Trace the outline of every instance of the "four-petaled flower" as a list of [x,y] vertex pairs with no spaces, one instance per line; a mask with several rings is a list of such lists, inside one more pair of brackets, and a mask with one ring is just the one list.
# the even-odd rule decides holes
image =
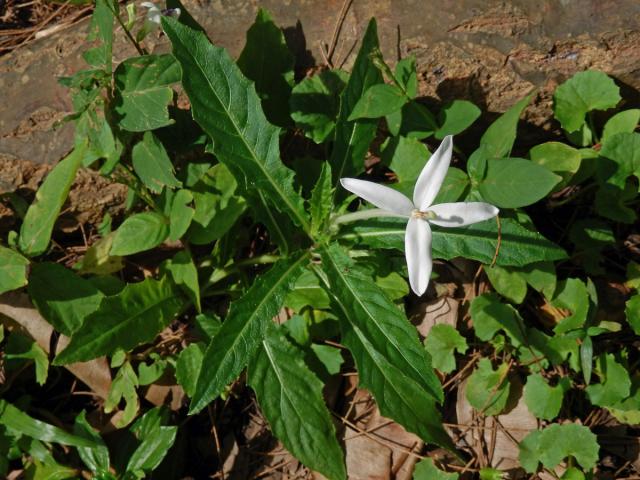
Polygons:
[[344,188],[373,204],[377,207],[372,216],[397,216],[409,219],[405,233],[405,252],[411,289],[418,295],[422,295],[427,289],[432,269],[432,256],[431,249],[432,235],[430,223],[441,227],[460,227],[489,219],[496,216],[499,211],[495,206],[481,202],[465,202],[432,204],[441,187],[451,160],[453,144],[452,137],[447,136],[426,164],[416,182],[413,194],[413,201],[394,189],[372,182],[349,178],[340,179]]

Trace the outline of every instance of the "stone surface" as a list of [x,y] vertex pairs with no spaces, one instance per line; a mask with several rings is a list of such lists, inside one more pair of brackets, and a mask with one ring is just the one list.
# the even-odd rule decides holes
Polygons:
[[[416,55],[421,81],[420,92],[428,104],[458,98],[470,99],[489,112],[501,112],[534,88],[539,92],[525,114],[525,120],[532,130],[545,132],[558,128],[550,119],[551,93],[556,84],[577,71],[592,68],[602,69],[617,78],[622,86],[640,88],[640,3],[634,0],[515,0],[508,2],[492,0],[354,0],[345,16],[332,59],[333,65],[348,67],[369,18],[374,15],[378,20],[383,52],[390,61],[409,54]],[[72,109],[66,89],[54,82],[57,76],[69,75],[83,67],[81,52],[86,49],[85,34],[87,21],[74,27],[41,39],[0,59],[0,85],[6,103],[0,111],[0,162],[9,158],[45,163],[55,162],[71,148],[72,127],[67,125],[54,129],[53,125]],[[247,0],[185,0],[186,7],[204,26],[215,43],[226,46],[234,56],[241,51],[247,29],[252,22],[259,5],[271,11],[277,23],[282,26],[301,67],[325,63],[319,46],[329,44],[344,0],[268,0],[259,2]],[[120,35],[114,51],[122,59],[133,52]],[[154,38],[152,49],[168,51],[166,38]]]

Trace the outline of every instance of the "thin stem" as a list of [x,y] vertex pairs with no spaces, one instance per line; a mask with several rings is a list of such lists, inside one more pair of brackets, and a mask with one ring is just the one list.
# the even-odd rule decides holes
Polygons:
[[402,217],[401,215],[381,209],[370,209],[366,210],[362,210],[341,215],[336,217],[332,220],[332,224],[336,225],[366,219],[378,217]]

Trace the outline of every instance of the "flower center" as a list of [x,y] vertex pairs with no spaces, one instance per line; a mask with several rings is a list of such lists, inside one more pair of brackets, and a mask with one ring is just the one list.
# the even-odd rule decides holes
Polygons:
[[435,212],[427,210],[428,211],[421,211],[417,209],[414,209],[411,213],[411,217],[414,218],[419,218],[424,220],[428,220],[436,218],[436,216]]

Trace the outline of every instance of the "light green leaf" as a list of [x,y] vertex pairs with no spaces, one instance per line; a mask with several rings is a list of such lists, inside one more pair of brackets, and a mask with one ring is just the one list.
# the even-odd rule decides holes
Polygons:
[[[495,219],[461,228],[448,228],[439,230],[434,227],[432,245],[433,257],[447,260],[457,257],[462,257],[488,264],[492,263],[497,244],[498,234]],[[555,260],[566,258],[566,253],[559,247],[538,233],[527,229],[514,220],[507,218],[501,220],[501,242],[496,264],[503,266],[521,266],[544,260]],[[357,222],[342,229],[339,239],[363,244],[375,248],[396,249],[404,252],[404,236],[407,220],[392,218],[385,218]]]
[[248,368],[248,382],[255,392],[261,409],[268,421],[274,434],[292,454],[308,467],[332,479],[346,479],[346,470],[343,452],[337,440],[332,418],[323,400],[323,384],[305,365],[302,352],[289,343],[271,324]]
[[307,306],[317,309],[327,309],[330,305],[330,301],[328,295],[321,286],[317,277],[309,270],[305,270],[298,278],[294,287],[287,295],[285,301],[285,305],[298,313]]
[[575,467],[571,467],[566,470],[560,479],[561,480],[584,480],[586,479],[585,475],[582,471]]
[[509,396],[510,388],[510,383],[507,377],[509,366],[507,363],[501,364],[494,372],[490,360],[486,358],[482,358],[478,363],[478,367],[469,378],[466,387],[466,397],[470,404],[477,410],[483,414],[489,416],[501,414],[505,407]]
[[582,327],[586,321],[589,308],[589,298],[586,286],[583,282],[575,278],[569,278],[559,283],[557,288],[556,295],[551,304],[556,307],[570,310],[572,314],[562,320],[554,329],[556,334],[561,334],[574,329]]
[[517,310],[510,305],[502,303],[495,293],[485,293],[473,299],[470,309],[471,316],[475,333],[478,338],[484,341],[488,341],[492,339],[498,331],[503,330],[509,337],[515,346],[526,345],[525,331],[523,321]]
[[347,83],[349,76],[345,71],[337,70],[326,70],[304,79],[294,87],[290,99],[291,116],[296,121],[296,126],[304,131],[306,136],[316,143],[321,143],[330,138],[335,128],[335,122],[338,115],[340,103],[340,95]]
[[465,172],[455,167],[449,167],[449,168],[439,191],[434,200],[434,204],[456,202],[461,199],[471,184],[469,178]]
[[168,17],[162,17],[164,30],[172,42],[173,52],[184,72],[182,83],[191,103],[194,118],[213,141],[213,151],[219,161],[226,165],[245,191],[250,190],[259,191],[273,208],[289,216],[295,224],[309,232],[309,221],[304,210],[304,202],[293,186],[293,173],[281,162],[279,152],[279,129],[268,123],[262,110],[259,98],[252,83],[245,78],[224,49],[212,45],[202,32],[193,30]]
[[565,393],[570,387],[570,381],[566,378],[561,379],[555,387],[550,386],[540,374],[533,374],[528,376],[526,384],[524,388],[524,400],[530,412],[538,418],[545,420],[552,420],[556,418],[560,411]]
[[589,112],[595,110],[605,110],[615,107],[621,99],[618,88],[612,79],[603,72],[597,71],[584,71],[576,74],[557,88],[554,94],[554,114],[556,118],[567,132],[576,132],[585,122],[585,115]]
[[373,18],[369,23],[356,59],[348,82],[340,97],[340,110],[336,123],[334,144],[329,158],[335,183],[337,179],[356,175],[363,170],[364,159],[370,144],[375,136],[377,125],[376,120],[364,119],[353,121],[347,121],[355,106],[367,89],[382,82],[382,74],[373,63],[371,56],[379,47],[376,22]]
[[60,428],[33,418],[6,401],[0,398],[0,425],[26,436],[45,442],[49,442],[80,447],[88,447],[93,448],[99,446],[94,440],[71,434]]
[[199,313],[201,312],[200,294],[200,290],[198,278],[198,271],[189,251],[183,250],[176,254],[173,258],[167,262],[167,269],[170,273],[175,283],[182,288],[193,303]]
[[604,126],[601,142],[604,145],[610,138],[619,133],[631,133],[635,131],[640,121],[640,109],[628,109],[620,112],[611,117]]
[[587,386],[586,391],[588,397],[592,404],[605,407],[612,406],[630,395],[631,381],[629,373],[625,367],[617,362],[613,354],[602,354],[597,359],[596,368],[596,372],[600,378],[600,383]]
[[4,293],[8,291],[14,290],[27,285],[27,269],[29,265],[29,260],[24,257],[14,250],[0,246],[0,294]]
[[172,202],[170,214],[169,236],[169,240],[176,241],[185,235],[190,226],[195,213],[195,209],[189,206],[194,199],[192,192],[188,190],[179,190],[175,195]]
[[525,266],[520,269],[519,273],[533,289],[541,293],[548,299],[552,298],[556,289],[557,279],[555,265],[553,262],[537,262]]
[[518,158],[496,158],[487,160],[487,172],[485,177],[479,185],[478,188],[484,199],[500,208],[517,208],[530,205],[545,197],[562,178],[543,167],[529,160]]
[[314,343],[310,345],[310,347],[316,357],[324,367],[329,375],[335,375],[339,373],[344,360],[340,349],[327,345],[322,345]]
[[177,361],[175,374],[178,384],[182,386],[186,394],[190,397],[195,393],[197,378],[201,369],[205,348],[201,343],[190,344],[190,345],[182,350],[179,355]]
[[625,311],[626,319],[629,324],[636,335],[640,335],[640,294],[636,294],[628,299],[625,305]]
[[391,138],[382,153],[382,160],[396,173],[399,182],[413,186],[424,166],[430,158],[430,153],[426,146],[415,138],[410,138],[400,136]]
[[457,480],[460,476],[456,473],[446,473],[436,467],[432,458],[427,457],[419,461],[415,466],[413,474],[413,480]]
[[164,216],[155,212],[145,212],[128,216],[115,233],[110,251],[110,256],[123,256],[130,255],[152,249],[159,245],[166,240],[169,234],[169,220]]
[[418,92],[418,85],[416,63],[415,57],[413,55],[402,59],[397,62],[394,72],[394,77],[399,84],[403,87],[406,92],[408,97],[412,99],[416,97]]
[[112,273],[116,273],[124,268],[124,264],[122,258],[118,256],[112,256],[109,254],[116,232],[112,232],[97,241],[89,247],[84,256],[79,262],[75,264],[73,268],[85,274],[108,275]]
[[557,190],[567,185],[575,173],[580,169],[582,158],[580,151],[566,144],[558,142],[548,142],[537,145],[530,150],[529,154],[531,161],[538,165],[542,166],[562,177],[562,181],[554,188]]
[[178,82],[181,76],[180,64],[170,55],[150,55],[128,58],[117,67],[114,73],[115,91],[114,111],[118,124],[122,129],[135,132],[139,132],[156,129],[174,123],[169,117],[168,104],[173,100],[173,91],[169,85]]
[[334,191],[332,184],[331,164],[327,162],[323,162],[321,172],[317,182],[311,193],[311,197],[309,203],[309,209],[311,217],[311,235],[314,237],[323,231],[328,221],[332,211],[333,199],[332,201]]
[[125,407],[122,414],[115,423],[117,428],[122,428],[131,423],[137,414],[139,407],[139,402],[136,389],[139,384],[138,379],[130,363],[127,360],[119,369],[113,381],[104,405],[104,410],[107,414],[112,412],[120,403],[123,398],[125,401]]
[[434,131],[439,128],[434,117],[430,111],[423,105],[414,100],[407,103],[399,110],[386,116],[386,120],[389,131],[394,137],[400,135],[419,139],[423,139],[432,135]]
[[169,281],[165,278],[160,281],[149,279],[139,283],[129,284],[118,294],[110,297],[105,297],[97,310],[88,316],[81,327],[74,334],[69,345],[54,360],[54,365],[60,365],[87,360],[114,353],[118,348],[130,350],[139,345],[153,340],[157,334],[171,322],[182,306],[183,302]]
[[640,180],[640,133],[620,133],[611,137],[602,146],[600,153],[601,156],[613,161],[614,163],[609,166],[605,166],[604,162],[601,158],[599,163],[605,167],[603,169],[612,170],[601,175],[607,177],[606,182],[621,188],[625,188],[625,182],[628,177],[633,175]]
[[165,373],[168,364],[167,360],[162,358],[158,353],[152,352],[149,357],[150,363],[143,361],[138,364],[138,379],[139,385],[144,386],[150,385],[156,382]]
[[454,352],[457,351],[462,355],[466,352],[468,347],[465,338],[460,335],[456,329],[447,324],[437,324],[433,326],[424,342],[425,347],[432,359],[433,367],[444,373],[451,373],[456,367]]
[[147,412],[133,424],[130,430],[140,442],[131,455],[126,466],[126,472],[133,474],[138,478],[146,477],[143,473],[149,473],[157,468],[174,443],[178,428],[174,426],[165,426],[167,418],[166,410],[162,407],[157,407]]
[[401,109],[409,100],[401,89],[394,85],[386,84],[377,84],[369,87],[355,105],[347,120],[352,121],[363,118],[376,119],[391,114]]
[[455,100],[445,106],[439,111],[438,118],[439,127],[435,134],[435,138],[442,140],[448,135],[456,135],[467,129],[471,125],[475,122],[482,112],[476,105],[466,100]]
[[95,474],[109,471],[110,463],[109,456],[109,452],[99,433],[92,428],[87,421],[84,409],[76,416],[73,430],[75,435],[86,438],[96,443],[94,447],[77,447],[79,456],[87,467]]
[[527,283],[525,277],[516,269],[494,265],[494,266],[485,267],[485,271],[492,285],[497,292],[514,303],[521,304],[526,296],[527,290]]
[[31,271],[28,290],[32,301],[46,320],[58,331],[70,337],[82,325],[87,316],[97,310],[104,296],[93,284],[57,263],[44,262],[34,265]]
[[113,4],[108,0],[96,0],[96,5],[91,20],[87,40],[92,41],[100,38],[101,44],[96,51],[101,62],[104,66],[107,72],[111,72],[112,64],[112,51],[114,32],[113,24],[114,20]]
[[438,380],[432,370],[426,351],[421,347],[414,329],[394,304],[390,302],[370,278],[365,275],[355,266],[341,247],[335,245],[322,248],[322,271],[317,271],[336,305],[334,310],[341,313],[339,317],[343,343],[351,351],[358,369],[361,386],[372,393],[382,414],[395,420],[409,431],[415,433],[426,441],[451,449],[453,445],[443,428],[436,403],[442,400],[442,391]]
[[47,379],[49,366],[49,359],[47,354],[38,344],[29,337],[23,336],[14,332],[10,337],[4,350],[4,358],[7,360],[21,359],[34,361],[36,382],[40,385],[44,385]]
[[484,467],[480,469],[479,476],[481,480],[503,480],[505,477],[505,472],[499,470],[494,468],[488,467]]
[[79,145],[66,157],[58,163],[48,175],[36,193],[35,199],[28,209],[21,226],[18,244],[20,250],[28,256],[36,256],[45,252],[48,247],[55,222],[68,195],[69,191],[86,150],[86,142]]
[[133,166],[136,173],[140,179],[150,191],[160,193],[163,187],[174,188],[181,187],[181,182],[174,176],[174,169],[172,164],[163,145],[152,132],[145,132],[143,139],[134,146],[131,153]]
[[586,470],[590,470],[595,466],[598,459],[599,446],[596,437],[587,427],[576,424],[554,424],[541,431],[534,431],[527,435],[520,444],[520,462],[528,473],[534,473],[537,469],[540,460],[547,469],[552,469],[559,465],[565,458],[572,457]]
[[308,261],[307,252],[300,252],[276,263],[269,271],[257,278],[245,295],[231,305],[229,312],[219,331],[214,337],[206,350],[203,362],[207,367],[200,372],[190,408],[190,412],[197,412],[222,393],[225,387],[239,375],[251,357],[259,347],[265,331],[271,320],[283,306],[285,297],[292,289]]
[[287,45],[281,29],[276,26],[268,12],[260,7],[254,23],[248,30],[246,34],[246,44],[237,61],[238,67],[247,78],[255,82],[255,88],[262,101],[262,107],[269,122],[282,127],[288,126],[291,122],[288,109],[289,100],[294,79],[294,58]]
[[518,102],[493,122],[484,133],[480,141],[480,146],[484,148],[484,153],[487,159],[493,158],[496,159],[509,156],[515,141],[518,122],[523,111],[531,100],[532,94],[530,94]]

